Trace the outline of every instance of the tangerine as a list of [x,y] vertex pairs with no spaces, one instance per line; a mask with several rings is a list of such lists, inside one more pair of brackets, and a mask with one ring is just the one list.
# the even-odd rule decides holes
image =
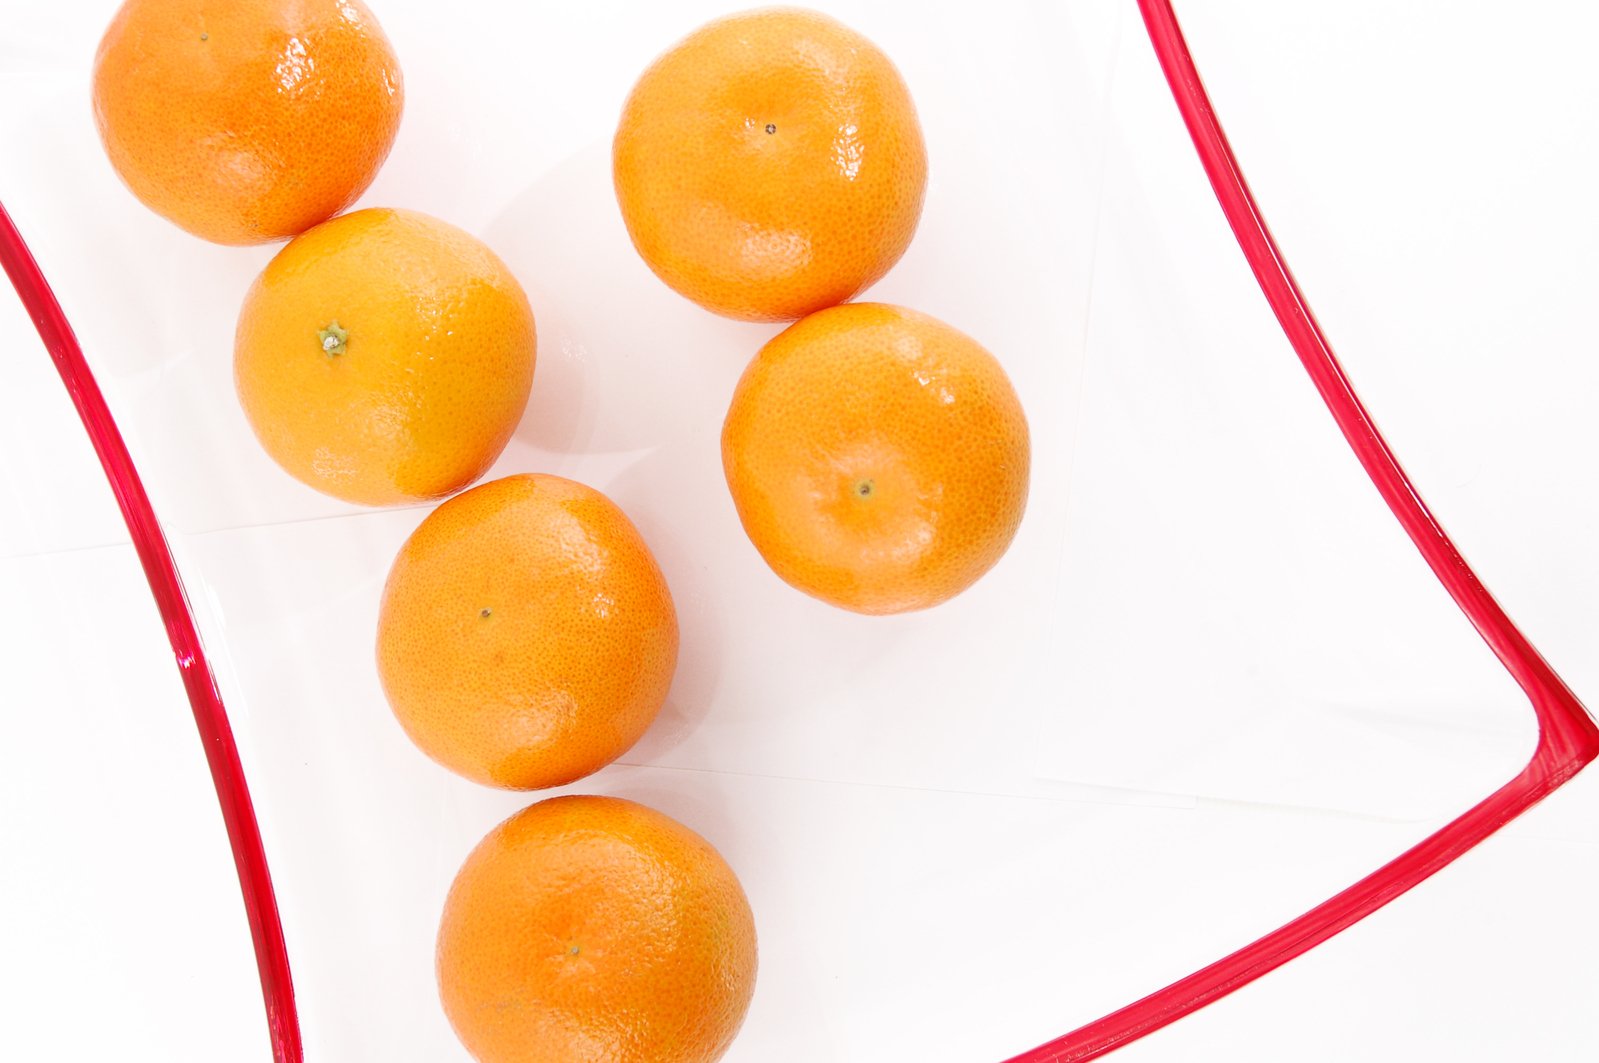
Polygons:
[[723,1055],[742,1022],[753,992],[757,962],[755,924],[747,899],[732,869],[708,842],[673,819],[634,802],[609,797],[569,796],[544,800],[511,817],[487,836],[468,857],[450,888],[438,936],[436,967],[442,1002],[456,1033],[480,1063],[712,1063]]
[[455,492],[483,475],[508,443],[526,406],[535,366],[536,326],[525,294],[507,266],[482,242],[456,227],[412,210],[369,209],[334,218],[295,238],[274,257],[249,289],[238,321],[235,345],[235,382],[244,413],[267,453],[290,474],[316,489],[351,502],[377,506],[433,499]]
[[899,307],[866,303],[841,305],[807,316],[772,339],[746,369],[735,390],[722,432],[722,463],[742,527],[767,563],[785,582],[834,605],[872,615],[931,607],[963,591],[997,563],[1014,537],[1026,504],[1030,462],[1029,432],[1021,404],[1000,363],[973,339],[932,317]]
[[899,71],[872,42],[830,17],[811,11],[775,7],[714,20],[673,47],[645,71],[627,99],[613,143],[613,176],[621,212],[632,241],[646,263],[670,287],[709,310],[729,317],[765,321],[788,320],[849,299],[882,277],[906,250],[920,218],[926,181],[926,152],[914,104]]
[[254,244],[292,237],[346,208],[368,187],[393,145],[403,109],[403,84],[397,59],[379,24],[361,0],[125,0],[105,32],[94,61],[92,96],[96,123],[111,164],[133,193],[149,208],[197,236],[222,244]]
[[415,743],[435,761],[477,782],[512,789],[534,789],[569,783],[604,766],[637,742],[664,702],[675,669],[679,636],[675,608],[664,577],[645,542],[627,516],[601,492],[553,475],[523,474],[490,481],[448,500],[427,517],[403,546],[391,568],[381,600],[377,647],[380,679],[395,715]]

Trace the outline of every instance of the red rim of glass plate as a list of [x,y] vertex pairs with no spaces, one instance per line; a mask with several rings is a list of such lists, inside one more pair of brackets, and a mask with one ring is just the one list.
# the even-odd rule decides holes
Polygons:
[[1213,189],[1265,297],[1338,426],[1381,496],[1443,585],[1530,700],[1539,726],[1539,741],[1529,763],[1509,782],[1411,849],[1314,908],[1249,945],[1132,1004],[1012,1059],[1009,1063],[1075,1063],[1100,1057],[1228,994],[1312,948],[1416,886],[1566,782],[1599,753],[1599,729],[1578,700],[1504,612],[1464,560],[1414,488],[1353,389],[1261,215],[1201,81],[1169,0],[1138,0],[1152,44]]
[[[1383,498],[1444,587],[1529,698],[1540,729],[1535,753],[1520,773],[1482,801],[1392,861],[1287,924],[1193,974],[1102,1018],[1006,1061],[1010,1063],[1077,1063],[1104,1055],[1226,995],[1323,942],[1431,876],[1570,779],[1599,754],[1599,726],[1482,585],[1421,499],[1353,390],[1259,211],[1196,70],[1169,0],[1137,0],[1152,44],[1218,200],[1269,304],[1349,445]],[[58,369],[113,490],[167,631],[203,745],[228,834],[253,939],[275,1063],[303,1063],[303,1050],[290,968],[270,873],[234,737],[169,547],[127,448],[62,309],[10,217],[0,204],[0,260]]]
[[302,1063],[303,1051],[289,963],[267,860],[232,730],[167,541],[123,439],[58,301],[4,207],[0,204],[0,260],[54,362],[112,488],[166,630],[201,739],[228,836],[251,931],[264,1002],[275,1063]]

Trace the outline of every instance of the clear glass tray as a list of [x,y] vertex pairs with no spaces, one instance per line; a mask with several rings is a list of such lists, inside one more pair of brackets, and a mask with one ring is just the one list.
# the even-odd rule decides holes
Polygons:
[[[836,612],[782,586],[743,538],[722,482],[716,437],[742,365],[776,329],[715,319],[662,287],[631,251],[610,193],[608,140],[622,97],[652,54],[724,7],[700,3],[537,9],[375,2],[406,72],[408,109],[394,153],[362,205],[412,206],[464,226],[495,246],[527,287],[540,328],[539,366],[526,419],[493,473],[552,471],[602,488],[635,519],[661,560],[681,612],[682,662],[666,711],[623,761],[567,790],[627,795],[673,815],[714,841],[742,877],[758,918],[762,964],[755,1005],[728,1060],[994,1060],[1023,1051],[1151,992],[1279,926],[1416,842],[1520,771],[1537,737],[1526,701],[1422,563],[1339,437],[1237,253],[1130,3],[930,5],[912,20],[889,0],[823,5],[879,42],[907,75],[928,136],[932,180],[921,230],[904,261],[870,295],[940,316],[980,339],[1005,362],[1032,420],[1035,469],[1029,514],[1007,559],[975,588],[937,611],[880,620]],[[171,540],[229,711],[273,872],[310,1061],[465,1060],[435,1000],[430,955],[444,889],[472,843],[532,797],[477,788],[425,760],[389,717],[371,661],[378,592],[394,552],[427,510],[360,511],[295,484],[260,452],[232,396],[230,339],[240,297],[273,250],[206,246],[142,210],[104,162],[87,109],[88,65],[107,4],[34,5],[0,48],[0,193],[74,324]],[[1597,219],[1585,186],[1594,152],[1573,136],[1599,79],[1580,59],[1576,28],[1536,37],[1545,59],[1517,58],[1510,26],[1440,26],[1375,5],[1290,12],[1258,3],[1184,14],[1196,55],[1265,208],[1360,390],[1417,482],[1509,610],[1577,691],[1599,689],[1591,476],[1599,364],[1572,350],[1586,338]],[[186,709],[116,509],[25,314],[0,297],[0,601],[9,602],[0,698],[16,728],[0,749],[10,949],[49,981],[85,978],[110,1019],[74,1025],[69,1004],[45,999],[5,1016],[14,1048],[48,1027],[63,1058],[94,1058],[103,1027],[165,1059],[266,1059],[244,925]],[[1492,50],[1533,82],[1485,81],[1467,46]],[[1594,1034],[1570,1028],[1549,1058],[1578,1058]],[[63,913],[112,896],[70,934]],[[1593,921],[1565,927],[1591,950]]]

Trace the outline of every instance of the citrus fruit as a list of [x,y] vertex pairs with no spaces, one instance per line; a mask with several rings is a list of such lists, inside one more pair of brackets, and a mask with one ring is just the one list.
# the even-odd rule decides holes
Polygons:
[[934,606],[967,588],[994,565],[1009,546],[1023,514],[1029,483],[1029,433],[1021,405],[1000,363],[970,337],[927,315],[888,305],[864,303],[826,309],[798,321],[769,342],[746,369],[735,391],[722,433],[722,463],[742,527],[765,560],[783,580],[817,598],[861,613],[892,613]]
[[459,229],[417,212],[372,208],[329,220],[294,239],[273,258],[247,292],[236,331],[235,381],[244,412],[264,448],[288,473],[314,488],[348,501],[379,505],[443,497],[481,477],[506,445],[526,406],[535,364],[535,324],[526,296],[510,270],[486,245]]
[[754,921],[745,894],[731,869],[709,843],[681,823],[637,803],[609,797],[566,796],[537,803],[500,824],[470,853],[449,891],[438,936],[436,968],[443,1006],[458,1036],[479,1063],[707,1063],[721,1057],[741,1025],[753,991],[757,962]]
[[569,783],[611,762],[643,735],[665,699],[676,665],[679,627],[668,586],[648,547],[626,515],[602,493],[578,483],[551,475],[525,474],[494,480],[454,497],[428,516],[403,546],[390,571],[381,601],[377,646],[380,679],[394,713],[414,742],[437,762],[475,781],[510,789],[533,789]]
[[400,68],[382,29],[361,0],[125,0],[98,46],[93,73],[93,108],[101,138],[115,171],[146,206],[197,236],[222,244],[253,244],[293,237],[350,205],[371,182],[392,146],[404,105]]
[[621,212],[634,245],[650,268],[678,293],[721,315],[752,320],[787,320],[847,300],[880,278],[903,255],[919,220],[926,181],[926,155],[917,115],[906,85],[889,59],[870,41],[826,15],[779,7],[739,14],[710,23],[667,51],[643,74],[626,101],[613,144],[613,175]]

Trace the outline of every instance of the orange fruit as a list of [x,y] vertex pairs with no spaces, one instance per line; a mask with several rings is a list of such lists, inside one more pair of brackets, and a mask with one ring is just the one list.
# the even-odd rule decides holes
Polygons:
[[512,789],[533,789],[569,783],[613,761],[644,733],[666,698],[677,660],[678,628],[673,601],[662,573],[637,529],[614,503],[592,488],[553,475],[523,474],[491,481],[449,500],[428,516],[403,546],[389,572],[380,607],[377,654],[381,683],[397,718],[414,742],[435,761],[477,782]]
[[963,591],[991,568],[1008,548],[1023,514],[1029,484],[1030,438],[1020,402],[999,362],[967,335],[927,315],[886,304],[849,304],[811,314],[772,339],[748,366],[736,388],[721,436],[724,472],[744,530],[765,560],[783,580],[817,598],[856,612],[882,614],[931,607]]
[[197,236],[222,244],[253,244],[293,237],[350,205],[371,182],[392,147],[404,104],[400,68],[388,41],[362,0],[125,0],[98,46],[93,73],[93,108],[103,144],[117,173],[146,206]]
[[333,219],[295,238],[274,257],[249,289],[237,324],[234,377],[244,412],[264,448],[290,475],[319,490],[354,503],[381,505],[440,498],[480,478],[502,451],[525,409],[535,365],[535,324],[525,293],[507,267],[486,245],[463,231],[418,212],[371,208]]
[[707,1063],[721,1058],[743,1021],[753,991],[757,964],[755,928],[748,901],[733,871],[706,840],[669,817],[628,800],[569,795],[539,802],[498,825],[470,854],[449,891],[438,936],[436,970],[444,1009],[467,1050],[481,1063]]
[[646,70],[627,99],[613,143],[613,174],[621,212],[634,245],[650,268],[674,290],[715,313],[750,320],[787,320],[847,300],[880,278],[904,254],[919,221],[926,181],[926,154],[917,115],[906,85],[889,59],[873,43],[828,16],[804,10],[777,8],[738,14],[710,23],[673,47]]

